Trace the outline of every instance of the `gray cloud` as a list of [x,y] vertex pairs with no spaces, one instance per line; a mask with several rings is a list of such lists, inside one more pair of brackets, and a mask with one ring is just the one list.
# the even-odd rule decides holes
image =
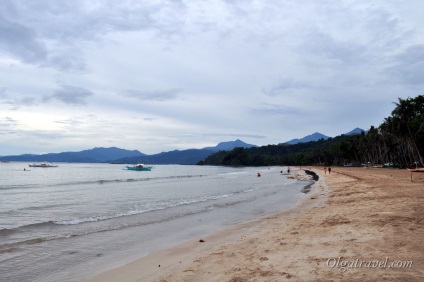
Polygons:
[[7,116],[3,118],[0,118],[0,134],[4,135],[9,134],[15,134],[16,127],[19,125],[19,122],[16,120],[10,117],[7,117]]
[[312,86],[304,82],[288,78],[283,78],[278,82],[277,86],[272,87],[267,89],[263,89],[262,91],[265,95],[272,96],[280,95],[285,94],[290,90],[297,90],[303,88],[308,88]]
[[5,19],[0,12],[0,51],[3,50],[17,58],[30,63],[38,63],[46,59],[47,53],[44,43],[38,39],[36,32],[32,29],[22,24]]
[[17,102],[17,104],[25,106],[30,106],[38,104],[35,98],[33,97],[25,97],[21,99]]
[[37,103],[36,99],[33,97],[22,97],[18,95],[8,94],[9,90],[5,87],[4,87],[0,89],[0,105],[1,103],[5,104],[10,105],[17,107],[18,108],[14,108],[17,109],[21,106],[29,106],[36,105]]
[[387,69],[388,74],[390,75],[392,79],[409,84],[421,85],[424,84],[423,77],[424,79],[424,45],[416,45],[408,48],[402,53],[395,57],[394,66]]
[[51,100],[58,100],[64,103],[72,105],[82,105],[86,104],[85,98],[92,96],[93,94],[92,92],[83,88],[69,85],[62,85],[60,89],[56,91],[54,95],[48,96],[46,96],[42,99],[46,102],[50,101]]
[[76,119],[72,119],[72,118],[71,119],[63,120],[59,120],[54,122],[57,123],[72,127],[80,126],[85,124],[87,123]]
[[116,2],[102,1],[98,3],[88,3],[84,0],[66,1],[59,2],[39,0],[35,1],[3,0],[0,9],[0,52],[1,49],[26,63],[35,64],[56,68],[67,71],[80,71],[84,69],[86,60],[83,53],[78,51],[85,44],[97,44],[103,41],[106,34],[117,32],[142,31],[153,31],[159,36],[167,38],[173,38],[183,30],[179,27],[184,24],[184,4],[179,1],[142,1]]
[[177,89],[170,89],[168,90],[144,91],[138,91],[130,90],[126,91],[124,95],[126,96],[135,98],[144,101],[164,101],[173,100],[177,99],[179,94],[183,90]]
[[18,122],[14,119],[10,117],[6,117],[8,116],[5,117],[0,119],[0,124],[3,126],[5,126],[9,127],[18,125]]
[[251,107],[249,110],[253,113],[261,115],[275,115],[286,116],[299,115],[303,112],[301,110],[294,107],[283,105],[273,104],[267,103],[263,103],[255,107]]
[[267,138],[267,136],[254,134],[238,133],[234,133],[230,134],[226,133],[211,133],[209,134],[203,134],[203,136],[222,137],[242,138],[250,138],[259,139],[263,139]]
[[0,99],[6,99],[8,96],[6,92],[7,92],[7,88],[6,87],[2,87],[1,89],[0,87]]
[[86,63],[83,57],[81,50],[77,48],[68,47],[60,50],[61,51],[51,50],[50,52],[48,61],[44,63],[44,66],[52,66],[62,71],[72,72],[76,72],[76,73],[84,71],[86,68]]
[[314,30],[305,37],[306,40],[302,47],[306,49],[307,53],[315,55],[321,57],[322,59],[333,60],[337,63],[350,64],[356,64],[364,60],[364,55],[366,51],[366,46],[360,44],[352,41],[340,40],[336,38],[329,33],[316,30]]
[[[37,135],[39,142],[47,144],[44,151],[57,147],[77,146],[74,138],[63,133],[75,133],[72,127],[85,127],[78,139],[83,150],[94,143],[92,136],[96,134],[95,145],[113,140],[115,146],[128,146],[151,152],[208,144],[232,137],[266,143],[279,142],[319,131],[329,134],[339,134],[355,127],[377,126],[389,113],[398,97],[414,96],[422,92],[424,20],[420,13],[424,8],[424,1],[347,0],[291,1],[216,0],[194,1],[159,0],[99,1],[1,0],[0,11],[0,118],[12,117],[22,124],[11,130],[22,133],[15,143],[32,145],[31,138],[37,131],[62,135],[61,142],[50,142],[50,135]],[[57,103],[79,106],[89,102],[90,106],[61,110]],[[95,114],[98,119],[83,119],[90,114]],[[47,114],[50,121],[37,121]]]

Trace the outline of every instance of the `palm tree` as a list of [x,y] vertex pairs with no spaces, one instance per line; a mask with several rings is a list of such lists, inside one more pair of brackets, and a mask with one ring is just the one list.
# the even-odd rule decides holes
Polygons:
[[392,112],[392,121],[396,124],[397,130],[397,134],[405,138],[407,142],[411,149],[411,152],[414,158],[422,165],[424,165],[422,156],[418,145],[417,144],[421,138],[421,135],[424,135],[424,95],[420,95],[415,98],[411,98],[403,99],[399,98],[399,103],[395,103],[396,107]]

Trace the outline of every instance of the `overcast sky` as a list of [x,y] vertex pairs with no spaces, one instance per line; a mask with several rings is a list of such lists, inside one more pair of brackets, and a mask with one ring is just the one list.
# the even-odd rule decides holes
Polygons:
[[357,127],[368,129],[371,125],[378,126],[391,113],[398,98],[414,97],[424,93],[424,0],[282,0],[268,1],[228,0],[216,1],[176,0],[172,1],[110,0],[0,0],[0,155],[76,151],[98,147],[117,147],[137,150],[149,154],[177,149],[200,148],[235,139],[258,145],[276,144],[317,132],[330,136],[340,135]]

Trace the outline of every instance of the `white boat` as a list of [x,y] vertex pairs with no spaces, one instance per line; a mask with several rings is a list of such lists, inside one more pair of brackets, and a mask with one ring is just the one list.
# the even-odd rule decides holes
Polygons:
[[127,166],[126,167],[127,170],[144,171],[151,171],[153,167],[154,166],[146,166],[143,164],[135,164],[137,165]]
[[53,165],[52,163],[48,162],[44,162],[40,164],[29,164],[29,167],[41,167],[45,168],[52,167],[58,167],[58,165]]

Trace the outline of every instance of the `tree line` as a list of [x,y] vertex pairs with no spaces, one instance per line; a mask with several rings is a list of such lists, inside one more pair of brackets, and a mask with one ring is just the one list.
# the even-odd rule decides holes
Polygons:
[[414,98],[398,99],[390,116],[385,119],[379,127],[372,126],[369,130],[360,134],[351,136],[343,135],[328,139],[290,145],[286,144],[271,145],[249,148],[236,148],[230,151],[220,151],[211,155],[198,165],[252,166],[289,165],[347,165],[358,166],[362,164],[385,164],[401,168],[415,165],[424,166],[423,158],[424,154],[424,96],[420,95]]

